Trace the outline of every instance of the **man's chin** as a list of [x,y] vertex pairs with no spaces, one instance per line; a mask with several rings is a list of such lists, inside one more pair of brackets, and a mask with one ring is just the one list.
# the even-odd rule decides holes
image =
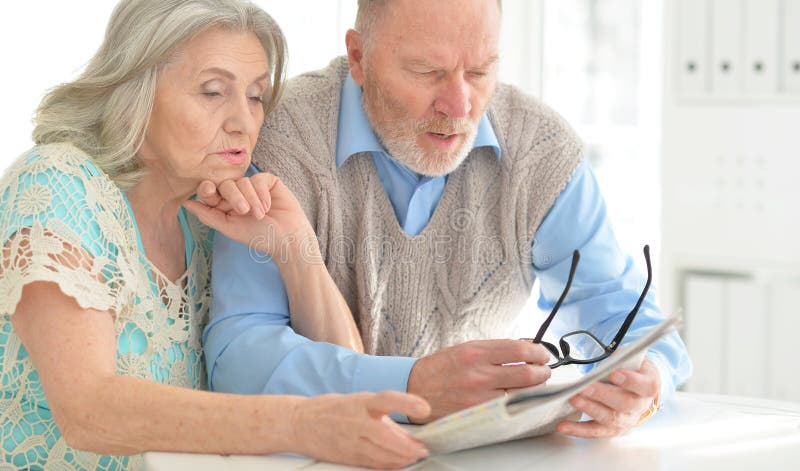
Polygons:
[[455,155],[442,155],[442,153],[428,151],[424,153],[424,162],[418,162],[414,165],[408,165],[412,170],[421,175],[432,177],[440,177],[451,173],[457,169],[463,162],[469,152],[460,152]]

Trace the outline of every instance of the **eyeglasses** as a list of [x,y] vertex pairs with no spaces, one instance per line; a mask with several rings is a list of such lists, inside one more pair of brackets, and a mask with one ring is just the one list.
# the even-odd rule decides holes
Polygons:
[[649,246],[645,245],[643,249],[648,275],[646,284],[636,304],[627,316],[615,337],[607,346],[589,331],[581,330],[565,334],[559,341],[560,349],[550,342],[541,341],[543,336],[562,304],[571,286],[580,257],[579,251],[574,251],[568,279],[565,288],[548,316],[533,339],[528,338],[524,339],[544,346],[549,352],[551,356],[551,361],[548,366],[553,369],[563,365],[574,364],[589,364],[598,362],[610,356],[617,348],[627,332],[641,306],[651,284],[652,278],[652,270],[649,252]]

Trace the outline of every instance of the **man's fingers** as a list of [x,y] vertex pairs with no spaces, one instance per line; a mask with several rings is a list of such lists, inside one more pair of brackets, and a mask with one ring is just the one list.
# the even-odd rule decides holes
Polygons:
[[581,392],[580,396],[586,397],[598,402],[614,410],[623,412],[634,413],[640,412],[645,409],[651,400],[640,396],[632,392],[611,384],[607,384],[598,382],[589,386]]
[[552,371],[548,366],[524,363],[519,364],[491,366],[496,381],[495,388],[508,390],[529,387],[543,383],[550,378]]
[[488,359],[491,364],[498,365],[523,362],[535,364],[546,364],[549,360],[549,354],[544,346],[538,344],[534,344],[528,341],[522,340],[487,340],[478,342],[488,349]]
[[642,364],[640,371],[636,371],[624,369],[619,369],[611,373],[608,378],[611,383],[636,394],[643,397],[654,398],[660,387],[658,370],[646,359]]
[[564,421],[558,424],[556,428],[557,432],[567,435],[582,438],[600,438],[611,437],[619,435],[620,431],[616,429],[606,426],[596,421],[592,420],[593,421],[576,422],[568,421]]

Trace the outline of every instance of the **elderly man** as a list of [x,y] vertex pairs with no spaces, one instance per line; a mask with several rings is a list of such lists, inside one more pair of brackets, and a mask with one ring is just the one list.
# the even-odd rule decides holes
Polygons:
[[[508,338],[537,276],[541,283],[539,307],[551,309],[565,286],[574,249],[583,255],[569,293],[549,330],[558,335],[585,328],[609,343],[643,291],[644,277],[616,244],[595,179],[582,158],[582,145],[565,122],[539,101],[496,81],[501,4],[494,0],[360,0],[356,29],[346,32],[347,57],[333,60],[327,68],[292,79],[281,104],[266,122],[252,160],[259,169],[277,174],[296,194],[316,230],[326,265],[358,321],[367,355],[297,336],[291,328],[287,294],[275,262],[221,236],[215,243],[211,321],[204,334],[210,385],[214,390],[253,393],[289,393],[313,395],[334,392],[397,390],[419,394],[431,402],[433,419],[499,395],[507,390],[540,384],[549,378],[548,355],[541,345]],[[675,333],[654,345],[639,370],[620,370],[572,399],[574,405],[594,419],[586,422],[562,422],[559,432],[582,437],[614,436],[631,428],[688,377],[691,367],[683,343]],[[636,338],[663,318],[649,293],[625,340]]]

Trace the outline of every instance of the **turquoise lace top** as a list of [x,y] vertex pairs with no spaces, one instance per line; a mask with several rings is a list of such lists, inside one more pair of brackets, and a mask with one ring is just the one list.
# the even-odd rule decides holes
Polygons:
[[188,388],[205,388],[205,374],[200,341],[202,328],[206,321],[210,294],[209,277],[211,231],[190,215],[181,211],[179,218],[185,234],[187,270],[174,284],[146,258],[134,215],[125,195],[108,176],[97,169],[86,154],[69,144],[53,144],[33,148],[10,167],[0,182],[0,236],[2,240],[0,259],[0,453],[0,469],[56,469],[117,470],[142,468],[141,456],[103,456],[71,449],[64,441],[53,419],[35,368],[10,322],[24,285],[36,281],[56,282],[63,293],[74,298],[80,306],[109,312],[114,318],[118,344],[117,373]]

